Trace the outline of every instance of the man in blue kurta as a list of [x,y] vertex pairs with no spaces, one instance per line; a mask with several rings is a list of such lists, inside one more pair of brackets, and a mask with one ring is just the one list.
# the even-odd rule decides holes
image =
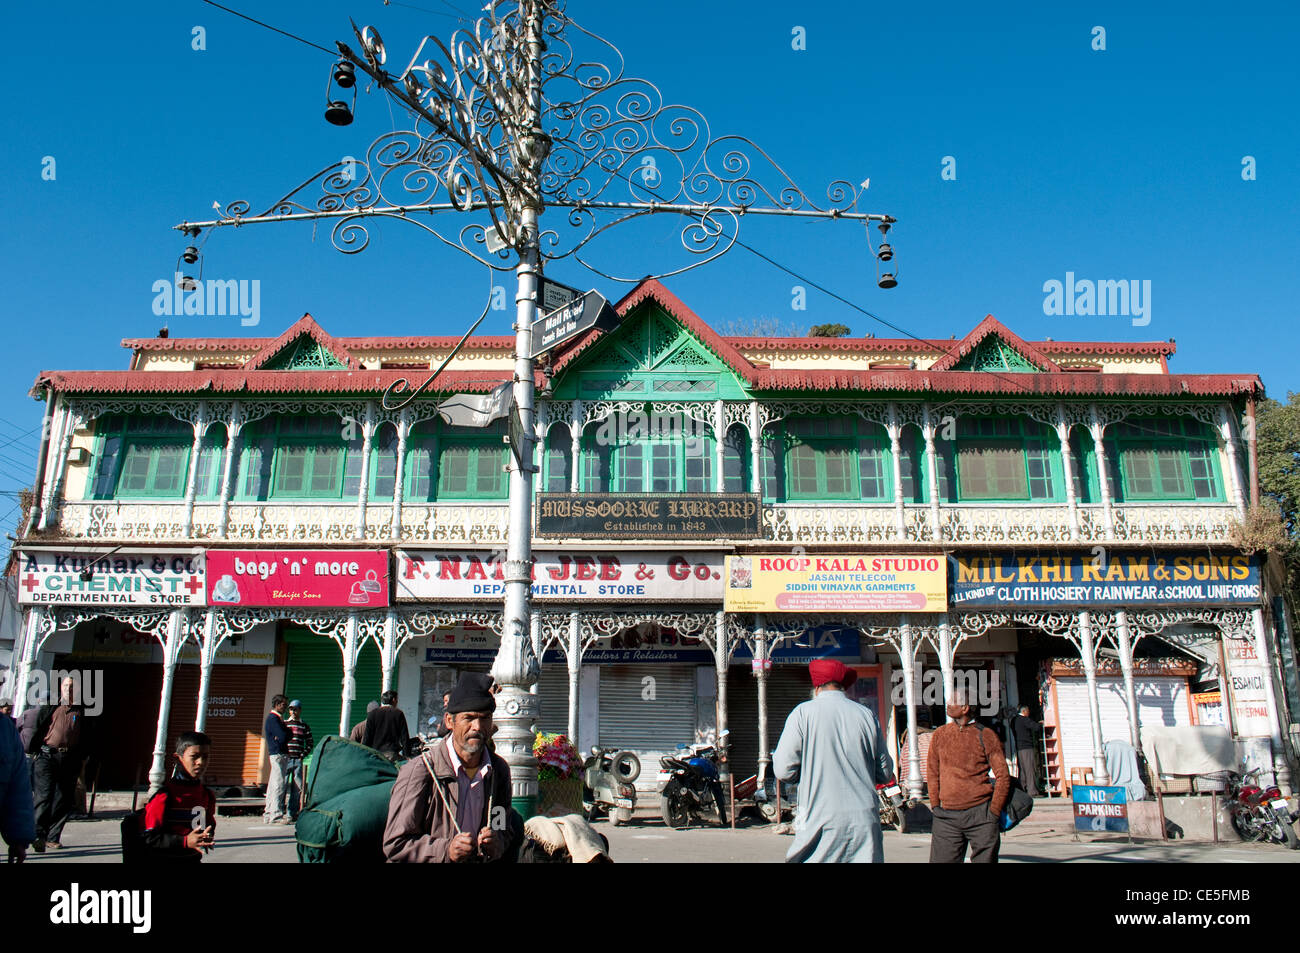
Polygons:
[[788,718],[774,756],[773,769],[779,781],[798,784],[798,811],[795,827],[795,839],[786,857],[787,862],[883,863],[883,845],[876,785],[891,780],[894,766],[884,744],[878,720],[870,709],[849,699],[844,692],[856,679],[857,673],[837,660],[824,659],[813,661],[809,666],[814,692],[812,699],[797,706]]

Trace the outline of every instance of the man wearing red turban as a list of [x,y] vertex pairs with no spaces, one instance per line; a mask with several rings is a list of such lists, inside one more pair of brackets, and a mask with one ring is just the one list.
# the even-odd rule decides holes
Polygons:
[[855,682],[858,673],[837,660],[823,659],[810,662],[809,671],[813,687],[813,699],[797,706],[788,718],[774,756],[773,770],[782,783],[797,783],[799,805],[795,828],[795,840],[787,854],[787,862],[883,862],[883,845],[876,786],[893,778],[893,766],[874,712],[846,697],[845,690]]

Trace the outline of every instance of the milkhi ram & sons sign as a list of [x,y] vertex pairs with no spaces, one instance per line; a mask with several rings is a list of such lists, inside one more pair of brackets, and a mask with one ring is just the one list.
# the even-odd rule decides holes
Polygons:
[[1152,552],[1112,552],[1099,548],[1086,553],[1029,555],[1005,554],[954,554],[949,556],[954,607],[1048,606],[1085,608],[1172,605],[1259,605],[1262,595],[1259,558],[1243,554]]
[[726,584],[724,609],[733,612],[944,612],[947,608],[947,568],[942,556],[859,555],[855,554],[822,556],[765,554],[726,556]]

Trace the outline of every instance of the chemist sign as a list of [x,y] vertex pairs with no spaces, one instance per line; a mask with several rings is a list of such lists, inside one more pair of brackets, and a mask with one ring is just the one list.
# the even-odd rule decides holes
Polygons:
[[1071,789],[1076,832],[1112,832],[1127,833],[1129,830],[1125,787],[1074,785]]
[[131,606],[200,606],[204,604],[204,559],[201,553],[181,551],[162,552],[117,549],[111,553],[66,551],[23,551],[18,560],[18,594],[20,604],[112,605]]
[[380,608],[389,606],[388,558],[386,551],[360,550],[209,550],[207,554],[209,597],[211,605],[271,607],[277,606],[351,608]]
[[726,556],[725,611],[737,612],[945,612],[947,607],[946,566],[943,556],[851,555],[818,556],[802,555]]

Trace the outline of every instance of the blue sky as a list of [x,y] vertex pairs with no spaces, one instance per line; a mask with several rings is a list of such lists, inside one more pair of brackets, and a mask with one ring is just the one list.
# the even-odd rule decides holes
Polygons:
[[[859,225],[746,219],[741,238],[787,266],[918,336],[961,336],[989,312],[1029,339],[1178,340],[1171,371],[1259,373],[1277,399],[1300,386],[1295,368],[1299,137],[1295,114],[1300,14],[1283,6],[1179,4],[1175,15],[1135,10],[1135,4],[745,4],[661,0],[652,5],[568,0],[568,15],[622,47],[632,75],[650,78],[670,100],[699,107],[717,134],[743,134],[759,143],[816,197],[831,179],[872,180],[863,207],[895,215],[900,286],[882,292]],[[0,493],[31,482],[40,407],[25,395],[39,369],[125,368],[120,338],[156,334],[152,283],[170,277],[184,241],[170,226],[241,197],[265,205],[340,156],[358,155],[394,122],[381,94],[359,95],[357,123],[336,129],[321,118],[330,57],[194,0],[117,5],[25,4],[9,11],[5,227],[0,232],[9,373],[0,394]],[[369,250],[349,257],[332,249],[326,230],[290,224],[215,231],[205,245],[205,277],[260,280],[261,325],[245,328],[233,317],[172,317],[172,336],[277,334],[308,310],[335,334],[460,333],[484,305],[485,270],[412,226],[392,221],[374,228]],[[714,327],[760,315],[802,325],[842,321],[857,334],[895,332],[809,288],[806,312],[791,311],[793,278],[742,249],[667,284]],[[326,46],[350,38],[348,17],[377,26],[399,71],[425,32],[446,36],[469,1],[420,0],[421,11],[372,0],[230,0],[229,5]],[[1127,316],[1045,316],[1043,283],[1069,273],[1079,278],[1151,281],[1150,325],[1135,328]],[[602,259],[623,274],[645,275],[677,239],[671,222],[660,217],[613,240]],[[619,296],[624,289],[563,260],[547,270],[552,278]],[[495,312],[483,331],[508,332],[506,313]],[[0,524],[12,524],[11,496],[0,497]],[[1255,157],[1256,180],[1242,180],[1242,157]],[[940,178],[945,155],[956,159],[956,180]],[[1106,50],[1092,50],[1094,26],[1106,28]],[[206,50],[192,49],[194,26],[205,27]],[[792,50],[793,28],[806,30],[806,50]],[[41,178],[46,155],[55,159],[55,180]]]

